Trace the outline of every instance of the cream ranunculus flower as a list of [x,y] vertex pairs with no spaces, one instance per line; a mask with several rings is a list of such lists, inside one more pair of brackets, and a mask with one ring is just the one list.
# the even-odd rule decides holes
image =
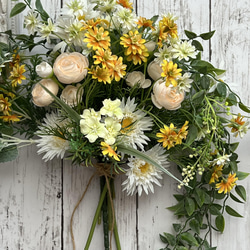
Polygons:
[[44,86],[55,95],[57,95],[59,88],[57,83],[50,79],[42,79],[40,82],[35,85],[32,91],[33,102],[36,106],[43,107],[47,106],[53,102],[54,100],[54,98],[40,86],[42,85]]
[[161,79],[161,74],[163,71],[160,65],[154,61],[153,61],[150,63],[149,64],[147,68],[147,71],[150,77],[155,81],[159,79],[160,77]]
[[63,53],[57,57],[53,66],[54,73],[60,82],[67,84],[75,83],[79,82],[86,77],[88,70],[89,62],[86,56],[85,56],[78,52],[74,52],[72,53]]
[[130,73],[127,73],[126,78],[126,82],[128,86],[133,87],[135,86],[133,85],[140,84],[138,85],[142,88],[148,88],[151,84],[151,80],[147,79],[145,79],[145,75],[142,72],[138,71],[134,71]]
[[36,72],[40,77],[45,78],[49,78],[53,76],[53,70],[51,66],[46,62],[44,62],[40,63],[40,64],[36,66]]
[[76,86],[71,85],[67,85],[63,90],[61,94],[60,99],[64,101],[67,104],[72,107],[77,105],[81,99],[83,94],[83,88],[81,88],[81,84],[77,84]]
[[152,41],[149,41],[145,43],[145,45],[149,52],[155,51],[154,50],[156,46],[156,42]]
[[165,84],[165,82],[163,79],[159,79],[154,85],[153,89],[153,93],[151,96],[152,101],[155,106],[160,109],[163,107],[168,110],[175,110],[181,107],[181,103],[184,99],[185,97],[185,93],[184,91],[180,92],[178,92],[178,90],[172,86],[171,85],[167,87]]

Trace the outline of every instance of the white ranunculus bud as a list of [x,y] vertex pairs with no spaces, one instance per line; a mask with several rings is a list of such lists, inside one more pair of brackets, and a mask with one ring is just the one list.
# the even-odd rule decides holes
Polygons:
[[67,84],[77,83],[84,79],[86,76],[88,72],[89,61],[88,61],[87,57],[78,52],[73,52],[71,53],[63,53],[57,57],[57,58],[54,63],[53,67],[54,73],[60,82]]
[[138,71],[134,71],[130,73],[127,73],[126,78],[126,82],[128,86],[133,87],[137,84],[142,88],[148,88],[151,84],[151,80],[147,79],[145,79],[145,75],[142,72]]
[[60,99],[64,101],[67,104],[72,107],[77,105],[81,100],[83,93],[83,88],[81,88],[81,84],[77,84],[76,86],[71,85],[67,85],[63,90],[61,94]]
[[184,100],[185,96],[185,92],[178,92],[177,89],[172,86],[171,85],[167,87],[164,80],[160,79],[154,85],[153,89],[153,93],[151,96],[152,101],[155,106],[160,109],[163,107],[168,110],[175,110],[180,108],[181,106],[181,102]]
[[154,41],[151,41],[147,42],[144,44],[148,50],[150,52],[154,51],[155,47],[156,47],[156,43]]
[[40,77],[45,78],[51,78],[53,75],[53,70],[51,66],[46,62],[44,62],[40,63],[40,64],[36,66],[36,72]]
[[42,85],[55,95],[57,95],[59,88],[57,83],[50,79],[42,79],[40,82],[35,85],[32,91],[33,102],[36,106],[43,107],[47,106],[53,102],[54,100],[54,98],[44,89],[43,89],[41,85]]
[[149,64],[147,68],[147,71],[150,77],[155,81],[159,79],[160,77],[161,79],[161,73],[163,72],[161,66],[157,63],[154,61],[153,61],[150,63]]

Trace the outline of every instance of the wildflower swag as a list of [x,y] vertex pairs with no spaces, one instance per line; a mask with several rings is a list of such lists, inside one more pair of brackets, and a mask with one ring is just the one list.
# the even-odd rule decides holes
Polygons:
[[[239,180],[246,178],[248,174],[239,170],[236,149],[239,143],[230,141],[231,135],[242,138],[249,128],[249,123],[243,115],[233,113],[231,107],[238,106],[245,114],[250,112],[240,99],[220,77],[225,71],[217,68],[201,58],[202,46],[197,38],[208,40],[213,36],[214,31],[198,35],[189,31],[185,31],[186,39],[180,39],[176,22],[177,18],[170,14],[164,14],[147,19],[136,15],[129,0],[91,0],[87,1],[73,0],[65,4],[57,20],[53,20],[42,7],[40,0],[36,0],[34,9],[31,0],[25,0],[16,4],[11,12],[11,18],[29,8],[24,18],[24,25],[29,35],[14,34],[10,31],[4,32],[9,36],[8,44],[0,43],[1,62],[0,109],[0,161],[4,162],[16,159],[19,146],[36,144],[45,161],[49,161],[57,157],[71,159],[72,163],[94,168],[101,177],[101,195],[85,249],[89,249],[98,215],[103,212],[104,225],[112,225],[104,228],[105,249],[111,248],[109,239],[114,235],[117,249],[121,249],[116,225],[112,194],[115,190],[112,184],[117,174],[123,174],[126,178],[121,187],[128,195],[143,194],[154,195],[154,185],[160,186],[164,173],[177,181],[182,194],[174,195],[178,203],[170,208],[179,218],[183,218],[182,222],[173,224],[174,233],[162,233],[159,238],[167,245],[164,249],[212,249],[206,237],[214,229],[223,232],[225,223],[224,213],[240,217],[238,212],[225,203],[229,198],[237,202],[246,201],[246,192],[244,186],[238,184]],[[175,163],[176,172],[180,172],[180,180],[167,169],[170,163]],[[26,135],[26,140],[15,137],[17,133]],[[111,218],[104,216],[111,207]],[[231,193],[231,189],[235,189],[236,194]]]

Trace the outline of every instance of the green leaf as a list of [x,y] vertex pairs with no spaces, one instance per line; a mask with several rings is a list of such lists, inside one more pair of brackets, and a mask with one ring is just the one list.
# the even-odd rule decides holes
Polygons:
[[245,186],[239,185],[238,184],[235,188],[236,193],[245,201],[246,201],[246,191],[244,187]]
[[221,97],[226,97],[227,93],[227,89],[224,83],[220,82],[219,82],[216,88],[218,93]]
[[209,32],[200,34],[200,37],[204,40],[208,40],[214,35],[215,31],[216,30]]
[[189,39],[193,39],[197,37],[197,34],[193,32],[186,30],[184,30],[185,34]]
[[234,93],[229,93],[229,94],[226,100],[228,102],[228,106],[232,106],[237,104],[237,99]]
[[179,246],[175,249],[178,250],[187,250],[189,249],[183,246]]
[[230,196],[235,202],[242,203],[244,203],[236,197],[236,196],[231,193],[230,192]]
[[238,178],[238,180],[242,180],[249,176],[249,173],[238,171],[237,170],[236,175]]
[[241,102],[239,104],[240,109],[244,111],[245,112],[250,113],[250,109]]
[[45,10],[44,10],[40,0],[36,0],[35,5],[43,20],[46,21],[48,21],[46,20],[50,17],[49,16]]
[[185,201],[185,208],[187,212],[188,216],[191,216],[195,210],[195,203],[193,199],[191,198],[186,198]]
[[228,214],[235,217],[244,217],[237,212],[237,211],[230,207],[231,206],[226,205],[226,209],[225,209]]
[[208,90],[210,86],[210,81],[211,81],[209,77],[205,75],[203,76],[202,76],[200,80],[200,84],[203,89]]
[[201,43],[198,41],[197,40],[193,40],[192,43],[193,46],[195,46],[196,50],[201,51],[203,51],[203,47]]
[[184,205],[184,200],[182,200],[182,201],[175,205],[170,207],[167,207],[168,210],[169,208],[169,210],[174,212],[175,215],[186,215],[186,213]]
[[175,194],[173,195],[177,201],[180,201],[184,199],[184,195],[179,194]]
[[197,241],[194,236],[190,233],[189,232],[185,232],[180,235],[182,240],[187,242],[189,244],[193,246],[197,246],[199,245]]
[[192,230],[198,234],[200,234],[200,227],[199,223],[196,219],[192,219],[189,223],[189,225]]
[[194,197],[199,207],[201,207],[204,203],[205,199],[205,195],[206,195],[205,191],[199,188],[195,188]]
[[218,215],[215,220],[215,224],[217,228],[220,232],[223,232],[224,230],[225,224],[225,220],[223,216],[224,215]]
[[238,148],[239,142],[234,142],[236,143],[231,143],[230,146],[230,150],[233,152]]
[[26,4],[22,3],[17,3],[12,9],[10,13],[10,17],[13,17],[18,14],[25,10],[26,6]]
[[237,162],[235,161],[230,161],[229,165],[230,165],[232,171],[235,172],[238,170]]
[[176,233],[179,233],[181,229],[181,224],[174,223],[173,226],[174,229]]
[[221,206],[219,205],[218,207],[218,204],[214,204],[210,206],[209,209],[209,210],[212,215],[221,215],[221,211],[220,213]]
[[196,126],[192,124],[189,126],[187,138],[186,141],[186,143],[188,146],[192,144],[195,140],[196,139],[198,134],[198,130]]
[[203,100],[205,96],[205,91],[203,90],[198,91],[200,92],[195,93],[192,97],[192,101],[196,103],[201,103]]
[[12,147],[14,146],[8,146],[10,147],[3,148],[0,152],[0,161],[1,163],[11,161],[16,159],[18,155],[18,151],[16,146]]
[[169,245],[174,246],[176,242],[176,237],[173,235],[169,233],[164,232],[163,235],[160,235],[161,240],[165,243],[167,244],[171,244]]
[[194,60],[193,62],[192,60],[191,66],[198,71],[203,74],[212,73],[212,74],[215,73],[217,75],[219,75],[225,72],[225,70],[218,69],[216,68],[210,63],[206,61],[202,60]]

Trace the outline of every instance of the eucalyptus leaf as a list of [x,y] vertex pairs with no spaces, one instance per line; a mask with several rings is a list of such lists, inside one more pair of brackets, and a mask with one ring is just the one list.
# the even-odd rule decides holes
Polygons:
[[10,17],[13,17],[25,10],[26,6],[26,4],[22,3],[17,3],[12,9],[10,13]]
[[236,193],[245,201],[246,201],[246,191],[244,187],[245,186],[239,185],[238,184],[235,188]]
[[228,214],[235,217],[244,217],[241,215],[235,210],[229,206],[227,205],[225,209]]

